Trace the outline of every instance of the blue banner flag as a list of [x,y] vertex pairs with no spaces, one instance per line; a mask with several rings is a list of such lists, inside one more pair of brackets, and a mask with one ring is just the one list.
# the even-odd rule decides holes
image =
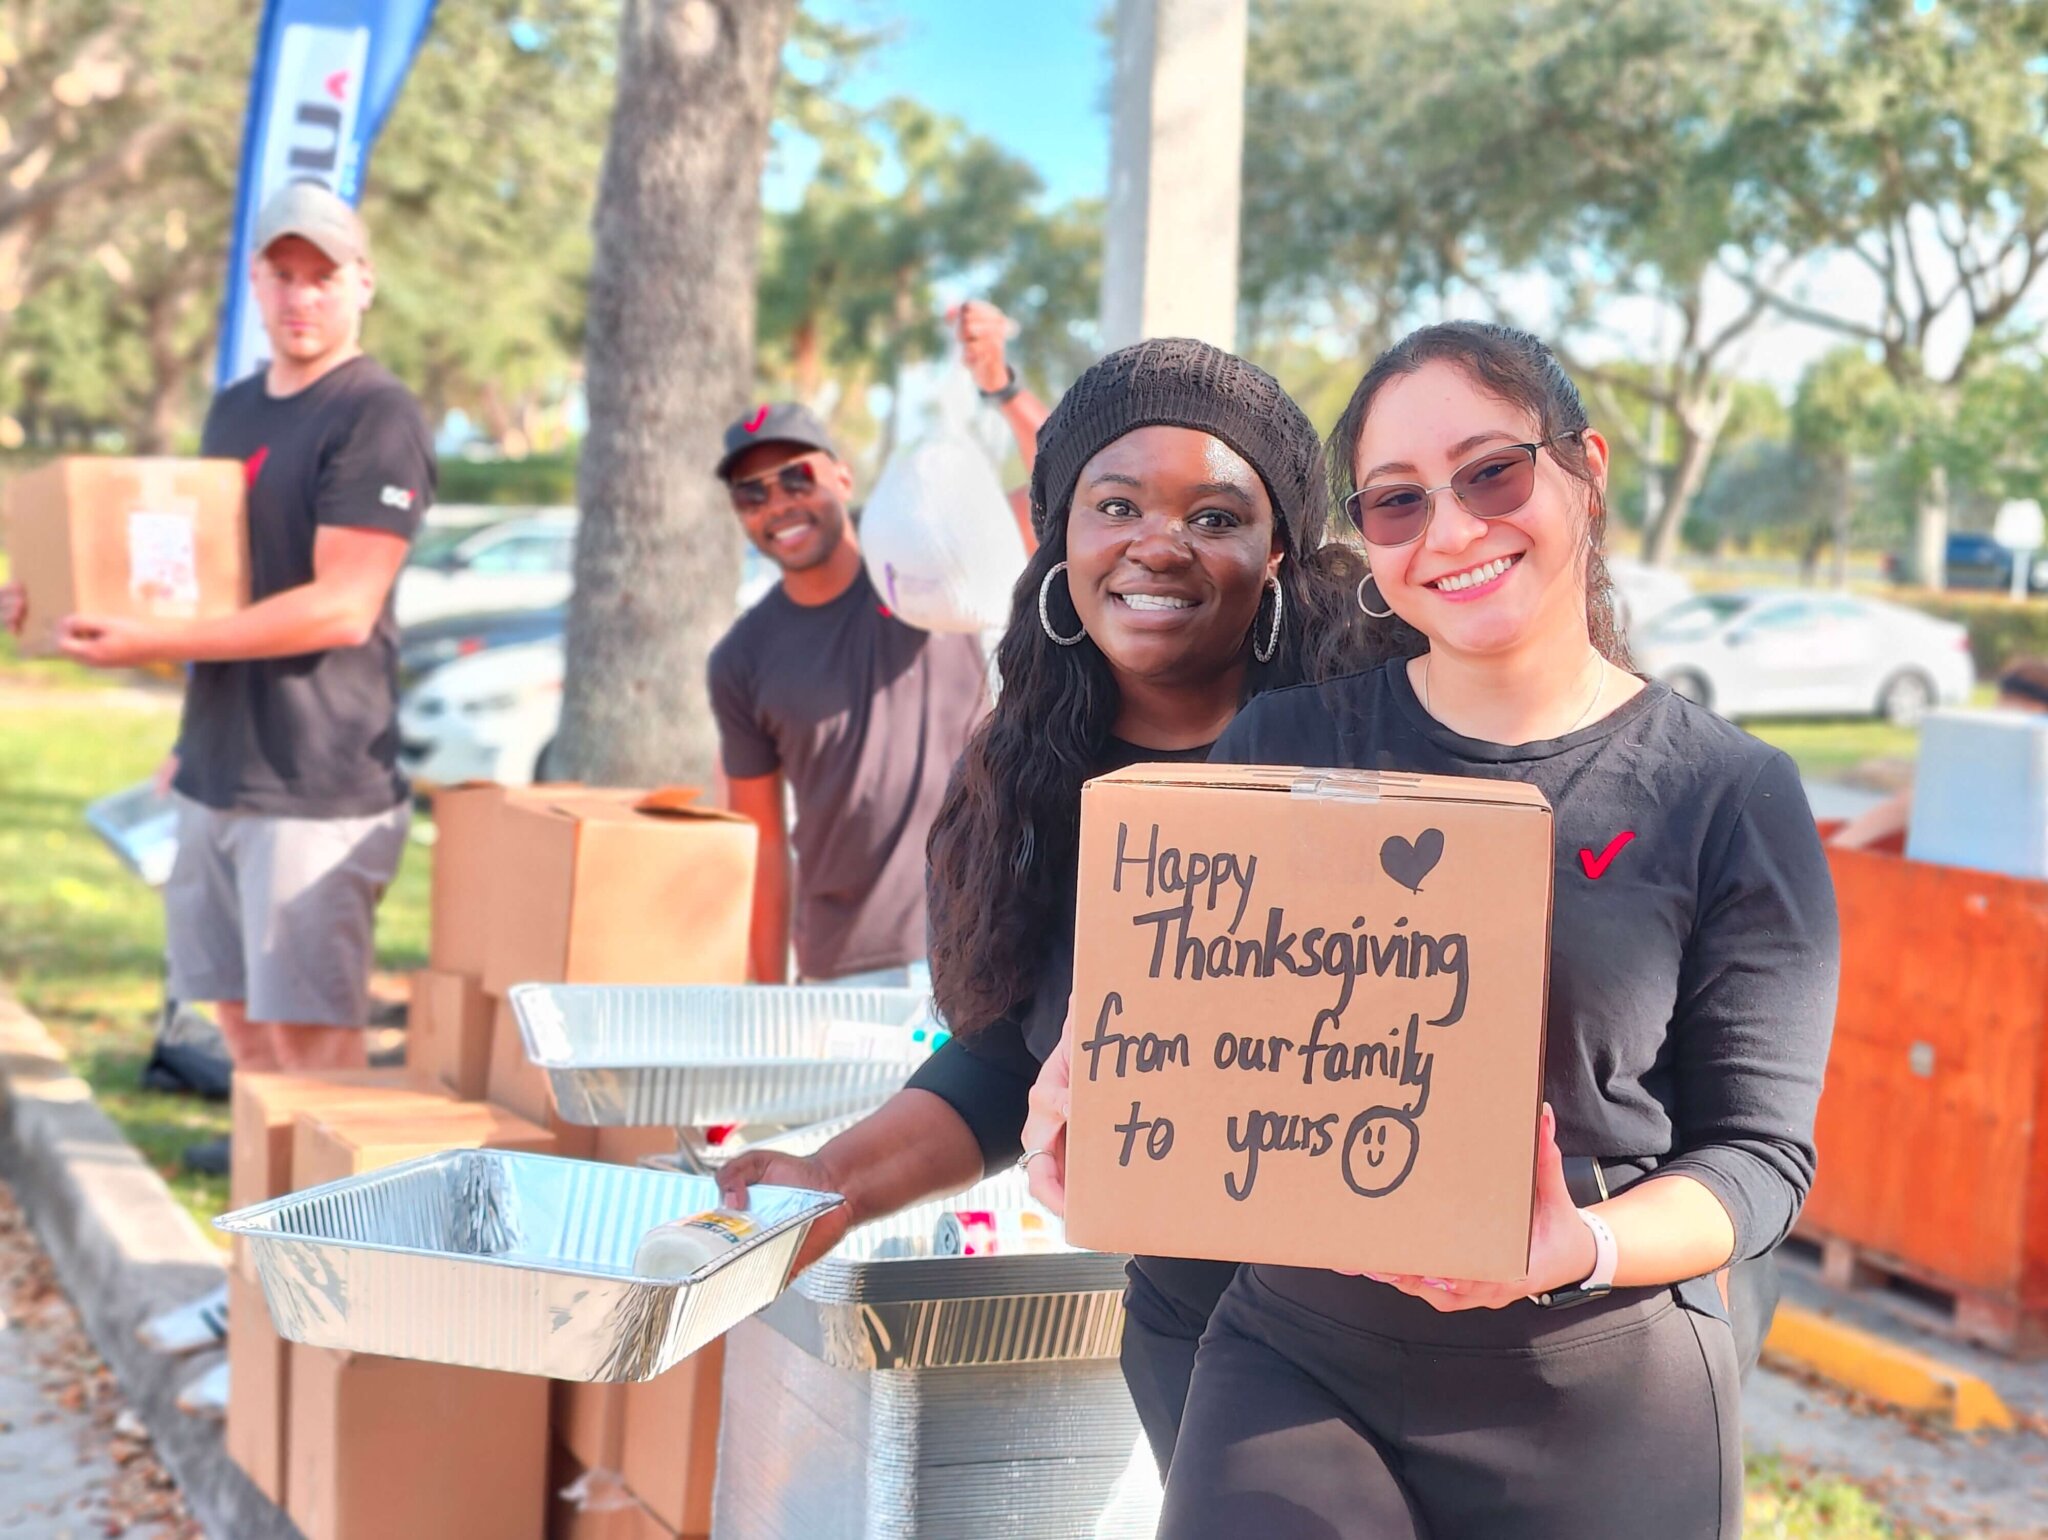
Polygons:
[[431,21],[435,0],[267,0],[261,25],[244,130],[236,215],[231,250],[216,380],[222,386],[251,372],[269,354],[249,277],[253,228],[263,200],[280,186],[301,178],[320,182],[354,205],[360,200],[368,157]]

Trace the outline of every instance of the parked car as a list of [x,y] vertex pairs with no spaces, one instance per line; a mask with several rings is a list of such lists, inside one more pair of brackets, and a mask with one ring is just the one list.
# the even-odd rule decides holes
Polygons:
[[1651,621],[1689,599],[1693,594],[1692,584],[1683,574],[1669,568],[1652,567],[1632,557],[1608,554],[1605,563],[1613,583],[1616,617],[1624,634],[1634,637]]
[[1680,693],[1729,717],[1873,715],[1908,726],[1935,706],[1963,704],[1974,686],[1975,676],[1965,628],[1891,603],[1839,593],[1790,589],[1760,589],[1701,595],[1665,613],[1646,628],[1636,649],[1639,666]]
[[499,647],[560,638],[566,623],[567,606],[448,617],[412,626],[400,632],[399,671],[401,689],[408,690],[428,674],[445,664]]
[[[545,778],[545,761],[559,722],[564,663],[562,628],[558,622],[550,634],[526,641],[481,646],[427,671],[400,699],[400,760],[407,773],[424,788],[470,779],[489,779],[515,785]],[[759,600],[776,581],[775,568],[751,548],[745,552],[737,604],[743,610]]]
[[577,515],[574,509],[558,509],[468,529],[431,529],[424,531],[396,585],[395,612],[401,629],[455,615],[553,607],[566,603],[573,585],[572,567]]
[[423,788],[480,778],[522,785],[541,778],[542,760],[555,735],[559,719],[564,655],[559,636],[551,639],[491,649],[444,664],[402,697],[399,711],[400,765]]
[[[1978,532],[1951,532],[1947,538],[1945,564],[1947,586],[1952,589],[1979,589],[2010,593],[2012,588],[2014,552],[1998,545],[1990,534]],[[2048,593],[2048,553],[2031,553],[2027,579],[2029,593]],[[1885,574],[1893,583],[1905,583],[1911,575],[1911,563],[1903,553],[1889,552],[1884,559]]]

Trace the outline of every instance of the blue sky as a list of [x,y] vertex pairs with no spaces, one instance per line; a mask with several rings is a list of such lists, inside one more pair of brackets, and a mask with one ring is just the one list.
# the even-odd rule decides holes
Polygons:
[[[827,22],[892,33],[850,81],[848,94],[862,105],[900,94],[954,116],[1030,163],[1045,180],[1052,203],[1101,194],[1108,180],[1109,126],[1103,107],[1110,66],[1107,42],[1097,23],[1106,0],[805,0],[808,10]],[[765,194],[771,204],[786,204],[808,168],[792,163],[771,170]]]

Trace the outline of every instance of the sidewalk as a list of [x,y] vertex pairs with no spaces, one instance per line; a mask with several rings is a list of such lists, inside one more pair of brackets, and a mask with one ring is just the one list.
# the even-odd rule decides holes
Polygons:
[[[202,1235],[156,1174],[98,1108],[41,1024],[0,989],[0,1169],[85,1327],[143,1425],[194,1519],[214,1540],[297,1540],[298,1532],[225,1456],[219,1423],[178,1413],[173,1399],[193,1365],[149,1352],[136,1343],[133,1328],[148,1316],[197,1296],[223,1279],[223,1254]],[[79,1527],[76,1540],[109,1532]]]
[[1744,1390],[1745,1441],[1753,1453],[1775,1453],[1860,1480],[1900,1515],[1939,1534],[1981,1540],[2037,1540],[2048,1535],[2048,1362],[2018,1363],[1919,1328],[1880,1305],[1827,1288],[1812,1268],[1786,1260],[1781,1267],[1784,1303],[1805,1306],[1949,1362],[1986,1379],[2021,1423],[2014,1432],[1963,1435],[1939,1424],[1873,1410],[1828,1387],[1760,1368]]
[[199,1540],[200,1532],[104,1362],[96,1353],[8,1189],[0,1183],[0,1535],[12,1540],[79,1540],[87,1536],[127,1536],[145,1540]]

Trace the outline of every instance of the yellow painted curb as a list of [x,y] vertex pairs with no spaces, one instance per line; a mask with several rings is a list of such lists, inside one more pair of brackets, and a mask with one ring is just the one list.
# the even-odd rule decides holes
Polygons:
[[1980,1377],[1948,1363],[1789,1303],[1780,1307],[1765,1346],[1765,1355],[1890,1405],[1949,1418],[1960,1432],[1988,1428],[2011,1431],[2015,1419],[1993,1388]]

